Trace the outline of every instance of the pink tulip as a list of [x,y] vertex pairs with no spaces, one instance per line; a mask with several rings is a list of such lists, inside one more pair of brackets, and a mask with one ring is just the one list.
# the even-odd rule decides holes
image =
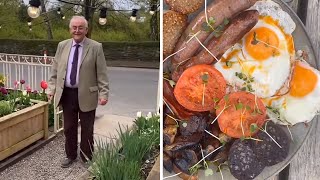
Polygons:
[[31,93],[32,91],[31,87],[29,86],[27,86],[26,89],[28,93]]

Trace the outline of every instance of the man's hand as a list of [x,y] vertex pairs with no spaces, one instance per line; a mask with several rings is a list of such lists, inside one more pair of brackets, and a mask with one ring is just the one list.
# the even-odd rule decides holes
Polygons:
[[103,98],[99,98],[99,105],[103,105],[107,104],[108,100]]

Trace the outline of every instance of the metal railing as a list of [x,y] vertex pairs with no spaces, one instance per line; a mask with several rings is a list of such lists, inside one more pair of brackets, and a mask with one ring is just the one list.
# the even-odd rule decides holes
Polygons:
[[[54,57],[48,56],[38,56],[28,55],[12,54],[8,54],[0,53],[0,74],[3,74],[6,78],[5,84],[7,88],[14,88],[15,84],[15,81],[25,80],[26,84],[25,88],[26,87],[30,87],[33,91],[36,90],[38,91],[42,90],[40,85],[41,81],[48,81],[51,70],[51,68]],[[62,120],[60,124],[60,116],[62,112],[59,107],[54,109],[54,133],[60,132],[63,128]]]

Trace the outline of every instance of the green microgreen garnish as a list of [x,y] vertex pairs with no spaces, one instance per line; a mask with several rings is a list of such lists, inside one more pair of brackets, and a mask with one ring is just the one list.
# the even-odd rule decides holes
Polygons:
[[235,105],[236,110],[242,109],[243,108],[243,104],[240,102],[236,104]]
[[259,43],[259,41],[257,39],[257,35],[255,31],[254,30],[253,39],[251,42],[251,44],[255,45]]
[[252,133],[257,132],[255,131],[259,128],[258,127],[256,123],[252,123],[250,126],[250,132]]
[[275,49],[280,50],[278,47],[270,45],[269,43],[270,43],[268,39],[267,42],[261,41],[263,40],[258,39],[256,32],[254,30],[253,38],[251,42],[252,45],[257,45],[259,42],[265,45],[265,47],[270,47]]
[[204,106],[205,96],[205,91],[206,85],[208,82],[209,76],[208,72],[204,72],[204,73],[201,77],[203,83],[203,87],[202,100],[202,106]]
[[207,32],[212,32],[215,37],[220,37],[227,24],[229,24],[229,20],[225,18],[222,23],[215,28],[213,27],[216,23],[216,19],[213,17],[209,17],[211,18],[207,18],[207,21],[202,23],[202,30],[203,30]]
[[229,95],[228,94],[224,96],[224,100],[227,102],[229,99]]
[[254,92],[253,88],[252,87],[251,83],[254,82],[254,78],[249,76],[244,73],[240,72],[235,72],[235,76],[244,81],[244,86],[239,90],[243,91]]
[[232,68],[232,62],[230,61],[226,61],[226,66],[230,68],[231,66]]

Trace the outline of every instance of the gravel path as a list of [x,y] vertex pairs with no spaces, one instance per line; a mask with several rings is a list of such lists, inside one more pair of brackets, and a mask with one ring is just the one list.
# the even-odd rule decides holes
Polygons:
[[50,142],[42,148],[10,167],[1,172],[0,173],[0,180],[74,180],[79,178],[86,170],[81,162],[80,157],[70,168],[60,168],[60,161],[65,157],[64,148],[64,136],[60,133],[54,140]]

